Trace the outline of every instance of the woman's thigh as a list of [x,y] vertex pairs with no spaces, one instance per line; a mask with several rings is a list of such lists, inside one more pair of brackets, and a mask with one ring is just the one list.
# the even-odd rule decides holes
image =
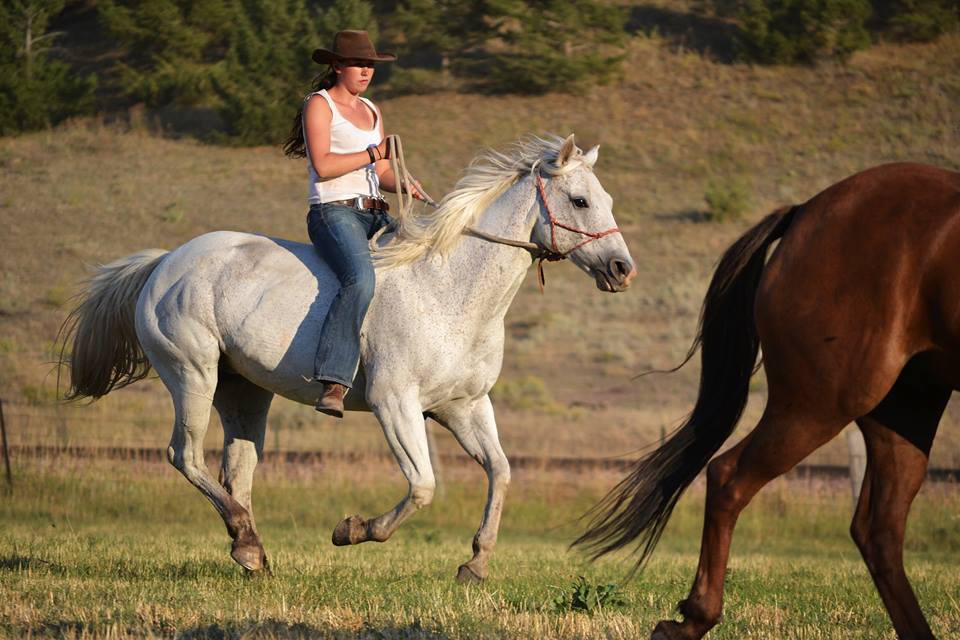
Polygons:
[[312,208],[308,217],[308,230],[310,238],[320,255],[334,271],[343,285],[352,285],[359,281],[374,277],[368,242],[368,224],[365,218],[365,213],[344,205],[324,205],[320,208]]

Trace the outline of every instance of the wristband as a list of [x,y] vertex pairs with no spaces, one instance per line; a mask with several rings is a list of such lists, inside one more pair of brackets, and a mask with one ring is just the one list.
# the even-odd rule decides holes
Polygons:
[[366,150],[368,154],[370,161],[371,164],[374,164],[376,161],[375,154],[374,156],[374,151],[375,145],[369,145]]

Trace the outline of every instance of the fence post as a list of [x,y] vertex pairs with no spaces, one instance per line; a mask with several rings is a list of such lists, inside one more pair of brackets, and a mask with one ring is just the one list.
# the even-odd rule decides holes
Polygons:
[[3,408],[3,402],[1,397],[0,399],[0,433],[2,433],[2,444],[5,466],[7,483],[9,492],[12,493],[13,489],[13,485],[11,467],[9,458],[8,445]]
[[857,428],[852,427],[847,430],[846,437],[848,447],[849,459],[849,469],[854,507],[856,507],[864,479],[866,466],[866,453],[865,442],[861,431]]

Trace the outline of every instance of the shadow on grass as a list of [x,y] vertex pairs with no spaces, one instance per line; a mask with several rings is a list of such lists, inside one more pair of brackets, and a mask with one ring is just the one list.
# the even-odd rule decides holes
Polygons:
[[[377,626],[366,623],[358,630],[348,630],[302,623],[294,623],[273,619],[261,621],[240,621],[232,623],[204,625],[185,629],[131,627],[120,631],[114,626],[106,627],[75,621],[58,621],[40,622],[29,627],[6,628],[16,637],[95,637],[108,636],[131,637],[154,633],[166,637],[171,636],[179,640],[313,640],[320,638],[343,640],[363,639],[392,640],[445,640],[450,637],[442,632],[422,626],[419,622],[397,626],[393,625]],[[0,632],[5,629],[0,624]]]
[[27,556],[23,556],[16,554],[0,556],[0,572],[17,572],[29,569],[35,570],[40,568],[55,571],[59,569],[59,566],[49,561],[39,558]]
[[709,212],[700,210],[689,209],[674,212],[662,213],[656,213],[652,215],[657,221],[671,222],[705,223],[712,222]]
[[202,626],[181,631],[175,635],[178,640],[256,640],[304,640],[320,638],[347,639],[377,639],[390,640],[394,639],[439,640],[448,639],[448,635],[437,630],[424,627],[418,622],[403,626],[386,625],[378,626],[365,623],[362,628],[355,630],[337,629],[300,623],[292,623],[269,619],[261,622],[240,622],[235,624]]
[[664,37],[674,46],[695,51],[724,63],[731,63],[736,61],[738,53],[737,44],[739,29],[737,25],[721,18],[700,15],[649,5],[639,5],[631,8],[627,28],[630,32],[657,33]]

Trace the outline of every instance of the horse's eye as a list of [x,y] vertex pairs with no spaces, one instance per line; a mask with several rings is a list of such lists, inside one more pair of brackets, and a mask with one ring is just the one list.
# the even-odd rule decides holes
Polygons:
[[587,200],[582,197],[574,197],[570,199],[576,208],[586,208],[589,206]]

